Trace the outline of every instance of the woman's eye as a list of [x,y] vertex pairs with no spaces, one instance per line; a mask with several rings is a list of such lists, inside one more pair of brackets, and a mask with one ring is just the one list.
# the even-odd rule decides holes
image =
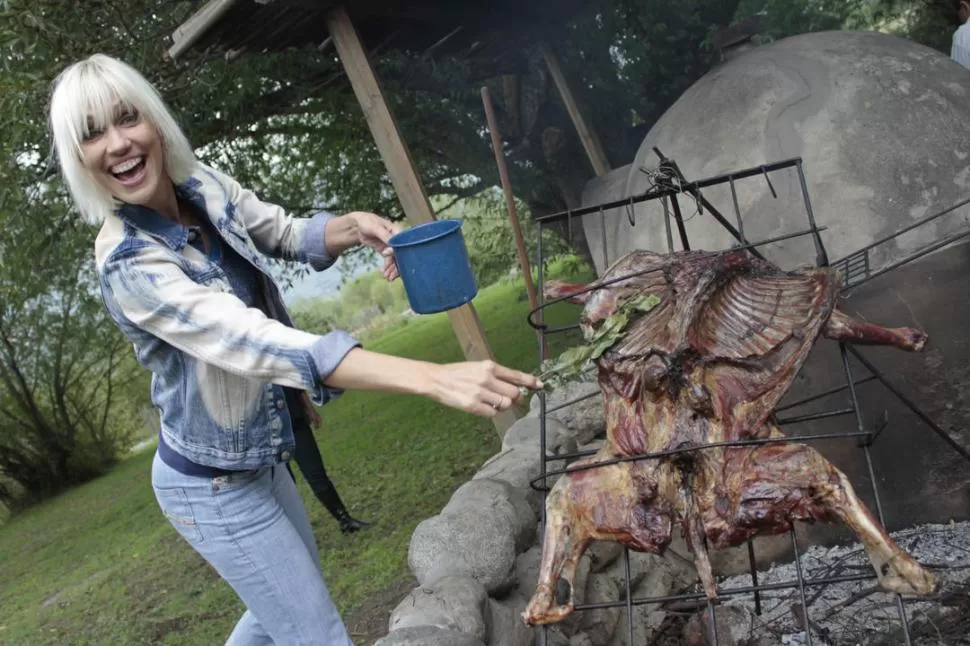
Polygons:
[[95,128],[91,128],[85,133],[83,137],[83,141],[92,141],[98,138],[103,134],[103,130]]
[[118,119],[118,123],[121,125],[129,125],[133,124],[137,122],[139,118],[138,112],[134,110],[127,110],[121,114]]

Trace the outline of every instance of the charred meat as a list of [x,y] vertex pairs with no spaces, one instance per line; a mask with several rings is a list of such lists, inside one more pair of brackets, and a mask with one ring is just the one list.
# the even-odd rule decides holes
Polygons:
[[[787,532],[795,521],[841,521],[860,537],[883,588],[904,594],[927,595],[936,592],[938,581],[895,544],[854,492],[845,475],[811,447],[791,442],[724,447],[730,441],[783,437],[772,416],[818,337],[891,346],[908,351],[922,351],[927,334],[911,328],[888,329],[853,319],[835,308],[842,278],[830,267],[787,272],[742,250],[717,253],[693,251],[662,255],[639,250],[622,257],[596,282],[600,287],[581,293],[587,285],[549,284],[546,294],[585,303],[580,324],[588,340],[629,302],[652,297],[650,309],[630,317],[621,336],[593,360],[605,407],[608,438],[598,454],[572,464],[547,496],[547,516],[538,586],[523,616],[529,624],[554,623],[573,611],[572,594],[566,604],[556,604],[555,591],[559,577],[572,587],[580,558],[592,540],[615,540],[637,551],[663,553],[678,527],[692,551],[705,594],[714,599],[718,594],[707,551],[739,544],[754,535]],[[612,459],[661,453],[665,456],[572,471]]]

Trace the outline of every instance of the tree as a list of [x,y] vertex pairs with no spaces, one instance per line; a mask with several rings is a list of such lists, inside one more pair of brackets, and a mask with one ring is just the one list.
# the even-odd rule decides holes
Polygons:
[[130,374],[134,364],[121,336],[106,319],[97,294],[92,264],[89,233],[69,216],[67,205],[56,187],[36,180],[36,174],[4,146],[0,179],[25,191],[7,190],[0,193],[0,432],[0,502],[9,507],[42,498],[100,473],[112,463],[134,427],[124,420],[135,418],[133,402],[122,397],[131,385]]
[[738,9],[738,17],[760,15],[764,18],[762,30],[757,39],[762,42],[771,41],[798,34],[832,29],[865,30],[876,30],[909,38],[945,53],[949,52],[951,33],[955,26],[956,19],[952,0],[811,0],[795,3],[782,0],[742,0]]
[[[128,61],[154,81],[175,111],[203,160],[214,163],[262,196],[303,216],[318,210],[370,209],[400,220],[402,214],[383,165],[334,50],[314,47],[282,52],[247,53],[233,60],[219,53],[194,52],[175,63],[162,56],[170,34],[200,6],[196,0],[3,0],[0,4],[0,122],[3,134],[0,186],[0,472],[39,497],[110,464],[126,426],[121,406],[147,406],[145,389],[119,396],[119,385],[136,386],[123,372],[133,367],[120,334],[104,316],[94,280],[90,249],[93,231],[78,224],[57,176],[44,120],[51,80],[66,64],[100,50]],[[764,12],[768,39],[816,29],[845,27],[898,30],[944,50],[949,32],[942,0],[808,0],[794,3],[783,0],[592,0],[566,23],[551,18],[541,35],[557,52],[614,165],[630,160],[648,128],[717,58],[709,43],[712,32],[739,17]],[[480,195],[499,184],[478,90],[485,84],[493,90],[515,194],[525,215],[539,215],[575,206],[592,171],[535,44],[520,35],[498,51],[402,52],[391,43],[373,58],[430,195],[446,202]],[[507,270],[512,251],[505,210],[492,201],[493,208],[466,207],[478,266],[485,279]],[[582,227],[575,227],[568,243],[584,253]],[[10,489],[0,489],[0,500],[10,499]]]

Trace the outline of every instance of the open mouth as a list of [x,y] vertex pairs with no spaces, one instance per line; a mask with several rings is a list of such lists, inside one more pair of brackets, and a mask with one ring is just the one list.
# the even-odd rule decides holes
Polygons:
[[112,166],[110,170],[111,174],[120,182],[126,186],[131,186],[140,182],[145,175],[146,157],[140,156]]

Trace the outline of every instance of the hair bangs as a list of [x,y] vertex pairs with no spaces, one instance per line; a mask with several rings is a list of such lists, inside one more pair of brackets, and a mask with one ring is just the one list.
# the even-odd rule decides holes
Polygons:
[[64,102],[62,110],[58,111],[65,123],[62,124],[70,134],[73,145],[80,151],[82,141],[89,136],[92,131],[100,131],[116,119],[121,111],[134,109],[145,113],[143,106],[136,105],[139,92],[124,78],[92,60],[88,60],[78,65],[73,74],[66,74],[58,90],[63,96]]

